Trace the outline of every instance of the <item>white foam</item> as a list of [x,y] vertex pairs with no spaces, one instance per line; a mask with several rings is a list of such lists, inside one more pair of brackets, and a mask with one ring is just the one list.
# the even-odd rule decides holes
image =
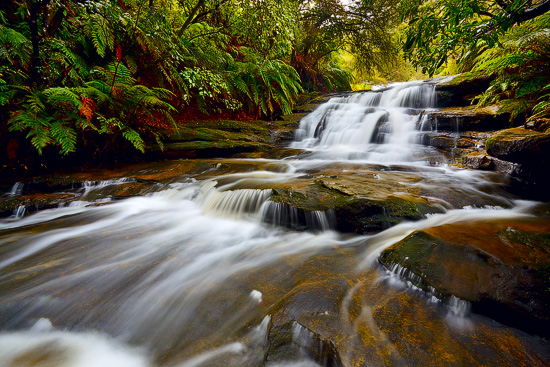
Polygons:
[[140,349],[130,347],[104,335],[91,333],[76,333],[61,331],[47,332],[24,331],[0,334],[0,365],[4,367],[15,367],[33,365],[34,361],[41,361],[35,366],[46,367],[148,367],[152,366],[144,351]]

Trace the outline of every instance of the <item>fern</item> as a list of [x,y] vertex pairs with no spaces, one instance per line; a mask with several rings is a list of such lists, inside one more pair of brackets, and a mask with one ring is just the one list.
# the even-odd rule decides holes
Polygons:
[[12,93],[9,87],[5,81],[1,77],[0,79],[0,106],[7,105],[12,97]]
[[42,93],[48,99],[48,103],[55,106],[64,103],[71,105],[77,110],[81,109],[82,104],[80,96],[76,94],[68,88],[57,87],[45,89]]
[[31,143],[41,156],[43,149],[53,141],[52,135],[50,131],[51,122],[53,119],[49,117],[45,117],[31,111],[23,110],[15,113],[9,121],[10,126],[9,131],[22,131],[29,130],[26,138],[31,139]]
[[0,61],[6,61],[14,66],[17,62],[23,64],[25,68],[29,67],[31,56],[31,42],[21,33],[13,29],[0,24]]
[[545,99],[549,97],[545,91],[550,82],[550,72],[548,61],[550,57],[550,14],[547,13],[530,21],[524,23],[510,30],[501,41],[501,45],[494,48],[486,48],[475,60],[474,71],[480,71],[486,74],[493,75],[494,79],[490,87],[482,95],[477,98],[478,105],[501,104],[500,112],[510,112],[512,121],[520,115],[533,114],[532,118],[546,114],[546,106]]
[[135,148],[143,153],[144,153],[145,149],[145,144],[139,133],[132,129],[128,128],[123,133],[123,137],[131,143]]
[[77,138],[75,130],[61,122],[57,121],[51,124],[51,134],[55,143],[60,145],[61,154],[65,155],[76,150],[76,142]]
[[533,115],[528,120],[532,120],[543,117],[550,117],[550,83],[543,88],[546,93],[541,96],[538,101],[539,101],[533,108]]
[[86,28],[88,35],[89,35],[98,55],[105,58],[106,51],[114,49],[114,36],[108,20],[99,14],[90,14],[88,17],[88,21],[86,24],[87,28]]

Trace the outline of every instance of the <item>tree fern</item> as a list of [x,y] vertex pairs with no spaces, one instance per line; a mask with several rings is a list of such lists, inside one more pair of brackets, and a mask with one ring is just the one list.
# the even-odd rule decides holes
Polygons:
[[33,146],[38,152],[41,155],[45,147],[50,144],[53,140],[50,128],[53,118],[47,116],[43,116],[35,112],[27,110],[21,110],[13,115],[9,122],[9,131],[28,131],[27,138],[30,139]]
[[89,14],[86,24],[86,29],[97,52],[100,57],[105,57],[106,51],[114,49],[114,36],[108,20],[99,14]]
[[13,29],[0,24],[0,61],[5,61],[13,65],[16,63],[21,63],[26,68],[28,68],[30,63],[32,50],[31,49],[31,42],[21,33]]

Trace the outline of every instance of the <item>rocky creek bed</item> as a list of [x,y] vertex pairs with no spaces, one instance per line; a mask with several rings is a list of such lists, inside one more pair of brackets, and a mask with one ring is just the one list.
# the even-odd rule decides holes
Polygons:
[[[464,106],[472,91],[460,92],[466,81],[437,83],[443,109],[427,109],[418,120],[420,143],[429,147],[430,157],[445,157],[449,164],[378,163],[318,158],[318,151],[277,146],[291,140],[301,119],[327,99],[318,101],[278,123],[244,124],[201,122],[180,131],[166,146],[173,159],[98,170],[1,179],[0,267],[4,271],[0,301],[2,330],[26,330],[44,318],[54,330],[98,330],[129,345],[146,345],[155,365],[266,366],[301,363],[306,366],[405,365],[550,365],[549,338],[550,314],[550,207],[543,194],[521,191],[543,183],[534,161],[547,148],[545,124],[501,130],[508,123],[492,109],[476,110]],[[58,358],[56,350],[44,357],[30,347],[20,360]],[[208,156],[231,153],[236,158],[212,159]],[[250,245],[259,241],[270,242],[267,247]],[[100,273],[105,270],[110,278],[107,283]],[[480,89],[486,80],[477,79]]]

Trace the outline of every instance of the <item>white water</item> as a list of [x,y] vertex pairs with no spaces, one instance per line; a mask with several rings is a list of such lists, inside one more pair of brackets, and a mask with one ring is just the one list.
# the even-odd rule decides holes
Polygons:
[[[519,201],[505,192],[506,179],[489,173],[425,166],[438,155],[415,143],[420,114],[407,114],[407,108],[421,109],[434,107],[432,86],[415,83],[403,85],[385,92],[358,94],[331,100],[303,120],[294,146],[313,151],[305,160],[293,158],[282,161],[263,161],[263,170],[225,174],[202,180],[187,177],[167,185],[156,186],[146,195],[112,203],[108,197],[101,197],[103,188],[131,181],[126,179],[84,184],[84,201],[0,222],[0,367],[18,367],[21,361],[43,358],[42,366],[192,367],[197,366],[250,367],[324,367],[305,355],[285,359],[264,361],[268,348],[267,336],[272,318],[269,312],[299,281],[301,273],[313,257],[355,248],[357,254],[350,265],[360,274],[377,274],[370,287],[378,287],[382,276],[373,264],[381,251],[417,230],[452,223],[467,223],[479,220],[528,218],[530,209],[535,203]],[[409,190],[423,190],[422,199],[428,199],[443,212],[416,222],[404,222],[375,235],[343,236],[335,231],[338,219],[333,211],[300,212],[295,208],[270,201],[273,191],[269,188],[326,169],[347,173],[366,174],[401,184],[400,172],[417,175],[418,179],[401,183]],[[352,300],[359,288],[370,284],[366,279],[351,285],[342,302],[340,323],[347,332],[357,332],[351,340],[360,340],[359,329],[362,322],[375,337],[377,350],[392,353],[396,365],[406,362],[373,318],[378,299],[363,299],[360,314],[353,323],[350,318]],[[295,322],[292,343],[306,350],[314,338],[310,332]],[[467,304],[452,297],[448,307],[455,318],[468,318]],[[384,294],[397,294],[408,290],[390,283]],[[352,349],[342,355],[344,366],[352,365]],[[315,130],[324,117],[327,121],[316,137]],[[418,298],[424,307],[432,307],[423,297]],[[387,119],[383,126],[376,126],[381,117]],[[388,163],[379,167],[364,162]],[[216,174],[221,163],[207,173]],[[317,281],[317,274],[307,281]]]
[[377,163],[430,162],[440,162],[443,158],[432,149],[417,144],[417,134],[421,127],[421,110],[435,108],[435,86],[424,83],[416,82],[402,84],[381,92],[369,92],[353,94],[347,97],[332,98],[329,102],[318,107],[314,112],[302,119],[299,128],[296,132],[296,141],[290,146],[297,148],[311,150],[314,158],[329,159],[360,160]]

